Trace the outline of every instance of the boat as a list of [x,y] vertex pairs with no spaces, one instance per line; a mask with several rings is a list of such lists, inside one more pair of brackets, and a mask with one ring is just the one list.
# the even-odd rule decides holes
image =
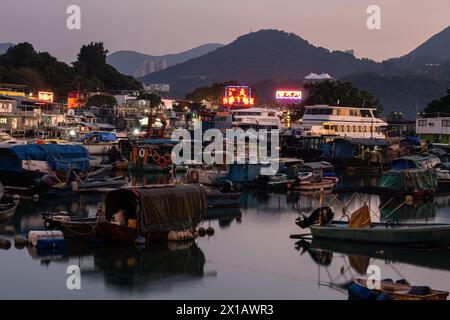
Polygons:
[[297,181],[293,186],[293,189],[305,194],[313,194],[330,193],[336,185],[339,180],[337,176],[333,173],[334,168],[330,163],[323,161],[319,162],[314,162],[304,163],[298,174]]
[[93,131],[83,135],[80,139],[84,147],[88,149],[90,155],[106,155],[110,150],[114,146],[118,146],[118,140],[116,135],[114,132],[98,131]]
[[11,203],[7,204],[0,204],[0,222],[3,222],[8,220],[15,215],[17,207],[17,204]]
[[233,123],[234,126],[244,129],[248,129],[252,128],[255,129],[278,130],[282,131],[283,126],[279,117],[280,112],[272,109],[256,108],[246,108],[240,109],[231,110],[232,115],[234,120]]
[[309,217],[302,216],[296,219],[296,224],[303,228],[309,227],[313,238],[321,238],[333,240],[389,244],[404,246],[433,247],[445,246],[450,244],[450,224],[440,223],[400,223],[391,221],[381,222],[371,222],[369,208],[365,205],[354,212],[349,218],[349,222],[332,220],[334,216],[333,211],[330,207],[322,207],[315,210]]
[[[428,287],[411,286],[411,285],[399,283],[395,283],[391,281],[382,281],[376,282],[374,288],[368,285],[369,279],[354,279],[354,283],[349,288],[349,294],[356,294],[356,298],[365,298],[369,299],[373,296],[376,297],[381,295],[385,295],[384,299],[395,300],[446,300],[448,296],[449,292],[445,291],[435,290]],[[359,296],[362,288],[366,294],[361,297]]]
[[208,190],[207,193],[207,201],[208,209],[229,208],[239,208],[240,204],[240,199],[243,193],[238,192],[234,192],[224,193],[217,190]]
[[96,229],[99,236],[105,241],[118,242],[133,244],[137,242],[148,243],[155,240],[191,240],[195,238],[197,225],[201,222],[207,209],[206,190],[203,186],[192,184],[188,185],[159,185],[125,188],[107,193],[105,200],[105,219],[98,221]]
[[96,231],[97,217],[83,218],[72,217],[66,212],[58,212],[56,213],[46,212],[41,214],[44,221],[44,225],[46,229],[51,230],[60,230],[63,234],[65,239],[88,240],[92,239],[96,237]]
[[219,180],[224,179],[228,176],[228,172],[227,168],[223,168],[223,166],[210,166],[194,165],[190,165],[187,170],[186,175],[188,182],[193,183],[199,183],[206,186],[213,186],[217,185]]
[[385,139],[384,129],[388,126],[386,122],[376,117],[376,109],[368,108],[349,107],[322,105],[313,105],[311,106],[305,106],[305,111],[301,123],[302,135],[307,136],[329,136],[353,138]]
[[30,188],[45,188],[50,186],[57,182],[65,181],[68,174],[69,169],[77,170],[79,175],[87,174],[91,170],[90,162],[93,158],[89,156],[87,149],[80,145],[37,144],[28,144],[24,145],[0,146],[0,179],[7,190],[7,186]]
[[129,147],[130,151],[130,165],[131,169],[154,171],[169,171],[173,167],[171,153],[173,148],[179,141],[168,139],[143,139],[145,140],[132,142]]
[[435,166],[438,182],[437,192],[440,194],[450,194],[450,165],[449,161],[444,163],[440,163]]
[[435,169],[420,168],[422,169],[404,169],[399,171],[395,170],[391,170],[383,173],[379,185],[380,189],[385,190],[390,197],[395,196],[401,198],[405,198],[405,196],[411,196],[417,199],[430,199],[438,189],[438,177]]

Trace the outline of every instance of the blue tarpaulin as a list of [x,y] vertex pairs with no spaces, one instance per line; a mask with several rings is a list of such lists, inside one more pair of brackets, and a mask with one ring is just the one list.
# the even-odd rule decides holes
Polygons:
[[94,131],[96,132],[91,132],[84,135],[81,139],[82,142],[86,142],[90,140],[97,140],[94,142],[113,142],[117,141],[117,137],[115,133],[111,132]]
[[24,145],[20,145],[0,147],[0,170],[15,171],[22,171],[22,160],[29,160],[46,161],[50,169],[57,171],[66,171],[70,168],[74,168],[80,171],[87,171],[90,167],[89,160],[94,159],[90,157],[87,149],[81,145],[68,145],[46,144],[26,144]]

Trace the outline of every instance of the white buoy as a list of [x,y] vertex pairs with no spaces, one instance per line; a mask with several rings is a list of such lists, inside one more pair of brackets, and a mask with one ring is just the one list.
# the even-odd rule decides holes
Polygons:
[[34,202],[38,202],[39,200],[39,195],[38,194],[34,194],[32,197],[32,199]]

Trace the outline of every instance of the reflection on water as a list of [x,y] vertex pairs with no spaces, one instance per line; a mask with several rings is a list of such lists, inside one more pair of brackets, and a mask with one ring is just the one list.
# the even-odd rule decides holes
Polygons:
[[[282,193],[252,192],[243,193],[240,209],[219,209],[208,211],[202,226],[215,228],[215,235],[198,239],[194,242],[175,244],[159,243],[146,248],[130,246],[113,246],[100,243],[83,244],[71,242],[61,251],[40,251],[35,248],[0,250],[0,262],[2,266],[0,298],[71,298],[82,299],[101,298],[180,299],[347,299],[344,287],[354,278],[364,276],[369,265],[375,264],[381,267],[383,278],[406,279],[413,284],[428,285],[437,289],[450,290],[450,252],[446,250],[424,250],[368,244],[357,244],[313,239],[298,241],[289,238],[290,234],[306,233],[293,223],[299,213],[308,213],[320,205],[332,205],[337,220],[345,213],[351,212],[366,204],[370,207],[373,221],[395,219],[410,221],[450,222],[450,215],[448,211],[449,197],[436,197],[432,203],[419,203],[399,207],[400,203],[382,203],[378,196],[342,194],[337,196],[307,197],[294,192]],[[0,225],[0,235],[13,241],[14,234],[25,234],[30,230],[43,229],[43,223],[40,213],[44,211],[66,211],[81,217],[95,215],[100,198],[96,195],[70,199],[43,199],[37,203],[20,203],[15,217],[10,221]],[[67,278],[66,267],[74,264],[80,266],[82,273],[82,290],[78,292],[67,290],[65,284]],[[377,178],[361,176],[341,179],[341,184],[376,183]],[[152,181],[156,177],[150,176],[147,181]]]

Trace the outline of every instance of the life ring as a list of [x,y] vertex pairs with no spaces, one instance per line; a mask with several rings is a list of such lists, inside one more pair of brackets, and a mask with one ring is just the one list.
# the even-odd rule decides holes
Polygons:
[[161,158],[159,154],[156,152],[155,152],[152,157],[155,163],[158,163],[160,158]]
[[164,157],[160,157],[158,161],[158,164],[163,167],[167,165],[168,164],[165,158]]
[[171,162],[171,155],[170,154],[166,154],[165,153],[164,158],[167,164],[170,164]]
[[193,171],[189,172],[189,178],[191,182],[196,183],[199,181],[199,173],[196,171]]
[[145,156],[145,149],[144,148],[140,148],[139,151],[139,156],[140,158],[144,158]]

